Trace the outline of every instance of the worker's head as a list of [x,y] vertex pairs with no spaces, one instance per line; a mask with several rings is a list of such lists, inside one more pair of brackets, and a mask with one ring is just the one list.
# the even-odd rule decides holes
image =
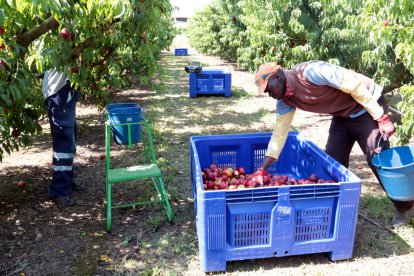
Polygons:
[[255,76],[255,82],[258,87],[258,94],[259,96],[266,92],[273,98],[277,99],[281,99],[285,96],[286,86],[286,79],[281,66],[274,63],[268,63],[261,66],[257,72]]

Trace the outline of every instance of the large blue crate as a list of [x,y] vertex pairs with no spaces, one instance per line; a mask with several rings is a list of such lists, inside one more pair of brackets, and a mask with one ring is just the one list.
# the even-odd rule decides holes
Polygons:
[[175,56],[187,56],[188,54],[188,49],[186,48],[175,48]]
[[328,184],[313,184],[232,190],[222,190],[204,191],[201,170],[214,163],[220,166],[244,167],[247,173],[252,173],[261,167],[267,148],[272,133],[239,134],[200,136],[191,136],[191,173],[201,269],[205,272],[225,271],[227,261],[286,256],[316,253],[327,253],[332,261],[352,258],[361,186],[360,179],[325,153],[313,143],[297,132],[290,132],[278,162],[274,162],[268,170],[269,173],[286,175],[297,178],[307,178],[314,173],[320,178],[334,180],[338,183]]
[[197,95],[220,94],[230,98],[231,94],[231,73],[227,70],[211,68],[203,68],[201,72],[197,74],[195,73],[190,73],[189,75],[190,97],[196,97]]

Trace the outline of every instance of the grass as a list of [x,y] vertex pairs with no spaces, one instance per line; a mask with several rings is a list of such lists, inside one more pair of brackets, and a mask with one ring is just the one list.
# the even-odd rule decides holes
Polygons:
[[[204,135],[234,133],[249,133],[271,130],[274,113],[265,106],[253,105],[254,94],[235,85],[232,90],[232,97],[228,98],[217,96],[202,96],[194,98],[189,98],[188,75],[183,69],[191,57],[175,57],[167,54],[160,63],[164,69],[155,88],[157,95],[141,100],[151,125],[158,163],[162,171],[175,217],[170,228],[163,214],[151,214],[140,224],[147,237],[146,241],[140,243],[140,257],[129,261],[128,265],[117,269],[118,273],[125,274],[135,271],[140,271],[140,275],[199,275],[198,247],[195,224],[189,163],[189,138],[194,135]],[[364,263],[372,260],[412,254],[413,242],[404,235],[392,235],[384,229],[359,219],[355,244],[355,271],[364,271]],[[312,254],[301,258],[289,257],[274,259],[259,259],[234,262],[228,262],[228,275],[277,273],[283,271],[287,274],[298,274],[325,275],[334,271],[344,271],[328,261],[324,254]],[[383,195],[368,193],[361,195],[360,212],[382,225],[388,225],[393,208],[389,200]],[[414,234],[413,229],[409,227],[408,233]],[[320,267],[320,271],[315,270],[315,266]]]
[[[190,176],[190,137],[194,135],[206,135],[232,133],[252,133],[271,130],[274,119],[274,103],[264,98],[255,98],[254,92],[239,86],[240,79],[233,78],[232,97],[211,96],[189,97],[188,76],[184,69],[185,64],[195,57],[177,57],[165,55],[160,64],[164,72],[156,77],[151,88],[140,86],[136,89],[121,91],[114,95],[114,102],[136,101],[144,108],[146,117],[151,123],[151,129],[158,163],[161,169],[175,219],[170,223],[161,204],[116,209],[113,213],[113,226],[111,234],[105,233],[104,178],[104,164],[96,158],[98,153],[103,151],[103,137],[96,136],[103,133],[103,126],[86,127],[90,122],[84,124],[87,134],[95,144],[95,155],[91,154],[84,166],[91,167],[89,180],[97,193],[85,194],[89,204],[83,209],[74,209],[79,213],[89,214],[85,219],[69,225],[59,226],[48,224],[26,225],[27,229],[48,230],[38,242],[46,240],[48,236],[52,237],[50,244],[32,243],[39,251],[32,255],[37,258],[37,253],[49,252],[59,257],[58,262],[52,258],[44,262],[44,267],[52,261],[60,267],[62,263],[70,267],[70,274],[79,275],[205,275],[201,273],[194,202]],[[414,261],[414,230],[412,225],[398,230],[393,235],[383,227],[389,227],[394,207],[378,187],[378,183],[363,178],[363,182],[363,188],[360,198],[359,212],[379,225],[374,225],[360,217],[357,222],[353,258],[345,261],[332,262],[323,254],[312,254],[279,258],[257,259],[228,262],[226,275],[394,275],[409,275]],[[10,215],[8,224],[12,230],[4,233],[1,237],[5,240],[15,241],[16,247],[23,241],[15,232],[22,226],[15,225],[14,218],[18,216],[18,205],[28,200],[17,186],[4,188],[0,195],[5,204],[0,205],[0,213],[6,213]],[[152,184],[143,181],[142,185],[115,185],[113,192],[118,196],[115,200],[124,201],[137,198],[146,199],[156,196]],[[321,116],[305,122],[298,120],[294,122],[293,128],[308,133],[311,140],[319,140],[323,129],[313,129],[329,122],[329,118]],[[121,148],[114,151],[110,162],[124,162],[143,157],[132,154]],[[71,256],[67,253],[62,257],[55,247],[55,240],[61,237],[69,246],[65,252],[77,252],[71,262],[67,263]],[[57,218],[68,216],[73,219],[72,212],[55,215],[53,207],[44,206],[39,215],[50,214]],[[365,161],[359,155],[359,163],[353,169],[358,173],[365,171]],[[38,172],[38,184],[47,187],[47,177]],[[21,176],[25,176],[34,167],[25,167],[15,171]],[[31,256],[23,249],[10,263],[18,263],[20,256]],[[32,212],[31,203],[21,213]],[[32,274],[43,274],[38,265]],[[203,65],[209,66],[208,57],[203,57]],[[37,239],[36,235],[29,236],[30,230],[27,240],[33,241]],[[0,254],[10,252],[0,247]],[[89,144],[84,142],[83,149],[88,149]],[[33,260],[27,267],[32,268],[35,264]],[[26,265],[24,257],[20,264]],[[68,229],[69,235],[61,230]],[[214,273],[219,276],[225,273]],[[91,151],[86,151],[86,157]]]

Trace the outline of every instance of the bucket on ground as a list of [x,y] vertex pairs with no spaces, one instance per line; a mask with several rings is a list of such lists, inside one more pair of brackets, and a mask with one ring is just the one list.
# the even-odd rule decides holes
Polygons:
[[[141,141],[142,131],[142,124],[132,124],[142,121],[144,116],[144,112],[143,108],[135,107],[126,107],[124,108],[115,108],[107,110],[108,118],[110,124],[116,126],[111,127],[113,137],[116,143],[123,145],[128,145],[128,129],[130,126],[131,138],[131,144],[137,143]],[[117,125],[118,124],[125,124],[123,125]]]
[[407,201],[414,200],[414,146],[398,146],[400,147],[389,148],[374,156],[372,161],[377,170],[385,189],[390,198],[400,201]]

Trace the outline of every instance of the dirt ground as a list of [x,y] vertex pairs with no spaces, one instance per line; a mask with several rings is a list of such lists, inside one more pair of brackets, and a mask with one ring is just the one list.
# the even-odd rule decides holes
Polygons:
[[[75,164],[77,177],[88,185],[87,192],[74,192],[72,197],[80,203],[73,208],[59,208],[47,197],[47,188],[51,178],[51,141],[48,120],[42,120],[43,134],[38,136],[33,146],[5,157],[0,167],[0,275],[202,275],[199,264],[198,247],[191,186],[189,162],[189,136],[225,133],[271,131],[274,117],[275,102],[268,98],[259,98],[248,96],[235,99],[210,97],[199,97],[191,100],[188,96],[188,77],[183,69],[189,60],[201,61],[204,66],[229,69],[232,73],[232,90],[254,96],[256,89],[253,82],[253,74],[239,69],[235,65],[214,57],[202,55],[190,48],[190,56],[174,57],[172,51],[164,53],[160,65],[165,71],[165,75],[154,79],[155,86],[151,88],[139,85],[132,89],[113,92],[111,102],[137,102],[144,108],[146,117],[152,120],[153,135],[159,164],[162,170],[175,219],[170,223],[160,207],[149,207],[120,209],[113,213],[113,230],[106,233],[105,193],[105,162],[98,157],[105,151],[104,111],[91,104],[84,102],[78,105],[79,136]],[[355,146],[352,152],[350,170],[362,179],[363,186],[361,195],[360,214],[357,225],[353,259],[331,263],[325,254],[317,254],[277,258],[228,262],[226,275],[414,275],[414,233],[412,224],[395,232],[389,228],[393,210],[372,173],[367,167],[359,148]],[[330,117],[298,111],[292,125],[321,148],[325,146]],[[135,190],[131,187],[114,189],[114,195],[122,196]],[[189,47],[184,39],[178,38],[171,47]],[[245,124],[243,120],[257,113],[266,115]],[[22,179],[28,184],[22,189],[16,185]],[[118,151],[113,156],[121,156],[122,152]]]

